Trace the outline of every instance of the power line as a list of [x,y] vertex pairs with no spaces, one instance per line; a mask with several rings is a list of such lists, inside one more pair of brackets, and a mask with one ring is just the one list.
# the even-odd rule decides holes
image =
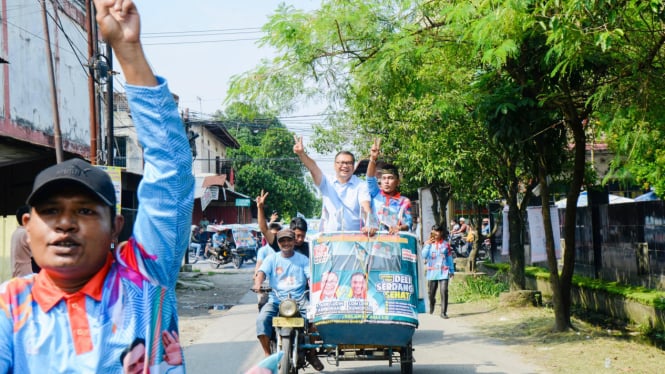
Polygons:
[[234,28],[212,29],[196,30],[174,31],[146,32],[141,34],[142,36],[153,37],[158,37],[162,35],[173,35],[186,34],[209,33],[232,33],[255,32],[260,32],[262,27],[248,27],[246,28]]
[[262,31],[250,31],[228,32],[218,32],[216,31],[195,33],[185,32],[178,32],[150,35],[145,34],[141,36],[144,39],[169,38],[177,38],[200,37],[212,36],[227,35],[241,35],[262,33]]
[[194,41],[189,41],[169,42],[147,43],[143,43],[143,45],[147,46],[170,45],[176,45],[197,44],[220,43],[230,42],[249,41],[257,41],[261,38],[239,38],[237,39],[222,39],[216,40]]
[[[62,22],[57,15],[57,10],[54,15],[52,15],[47,9],[46,13],[53,21],[57,28],[61,31],[68,43],[79,63],[83,69],[86,77],[90,74],[89,70],[87,69],[87,65],[82,62],[78,54],[85,55],[85,54],[77,48],[74,44],[72,40],[64,29]],[[62,10],[62,7],[57,1],[53,4],[55,8],[57,2],[57,6],[57,7]]]

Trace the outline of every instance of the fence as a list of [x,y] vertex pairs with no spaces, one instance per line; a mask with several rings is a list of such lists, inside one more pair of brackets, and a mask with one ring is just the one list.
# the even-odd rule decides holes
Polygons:
[[[658,200],[617,204],[605,204],[577,208],[576,227],[576,246],[575,273],[608,281],[616,281],[621,283],[652,288],[665,289],[665,201]],[[564,209],[559,209],[561,236],[563,239]]]

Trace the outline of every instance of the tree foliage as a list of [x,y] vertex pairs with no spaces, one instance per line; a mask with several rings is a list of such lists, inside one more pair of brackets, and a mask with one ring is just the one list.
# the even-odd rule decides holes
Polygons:
[[275,118],[262,117],[255,109],[243,104],[235,103],[228,108],[225,113],[218,113],[219,117],[225,121],[238,123],[236,138],[240,144],[240,148],[236,150],[229,150],[227,157],[233,160],[233,165],[236,172],[236,188],[252,197],[258,196],[262,189],[270,193],[266,204],[266,214],[276,209],[284,219],[288,220],[301,213],[310,218],[320,212],[320,203],[316,197],[310,182],[304,177],[302,164],[292,152],[294,134]]
[[[358,149],[368,149],[372,138],[381,136],[383,152],[403,170],[406,190],[428,185],[454,198],[482,204],[500,195],[509,206],[511,289],[524,287],[524,254],[521,240],[525,208],[533,187],[540,183],[543,203],[549,203],[547,177],[551,175],[568,183],[564,236],[567,248],[575,248],[576,201],[582,187],[596,183],[588,179],[585,154],[588,137],[606,139],[621,156],[614,162],[612,177],[633,178],[662,194],[665,190],[663,133],[663,44],[665,40],[665,12],[662,0],[569,0],[513,1],[459,0],[455,1],[381,0],[358,2],[333,0],[323,2],[321,9],[307,14],[286,6],[280,7],[263,30],[268,33],[263,42],[278,49],[278,57],[235,79],[230,92],[234,97],[271,110],[289,110],[297,101],[323,91],[334,110],[330,129],[316,129],[325,143],[351,140]],[[574,268],[575,250],[565,251],[563,271],[552,265],[551,274],[555,296],[556,329],[565,331],[570,325],[570,289]],[[553,257],[551,232],[546,235],[549,255]]]

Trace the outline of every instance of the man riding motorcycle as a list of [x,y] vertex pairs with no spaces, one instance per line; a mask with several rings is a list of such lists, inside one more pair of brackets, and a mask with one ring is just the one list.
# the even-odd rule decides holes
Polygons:
[[[283,229],[276,234],[277,241],[280,248],[280,252],[266,258],[257,272],[254,281],[253,289],[257,291],[261,289],[261,285],[267,277],[273,291],[270,295],[268,301],[262,308],[256,319],[257,337],[266,356],[271,355],[270,344],[270,337],[272,333],[272,318],[278,315],[280,300],[289,297],[297,300],[303,299],[310,276],[309,263],[308,257],[294,251],[295,233],[290,229]],[[306,357],[308,362],[318,371],[323,370],[323,365],[318,358],[315,351],[311,350]],[[300,306],[300,312],[303,318],[306,318],[306,303]]]

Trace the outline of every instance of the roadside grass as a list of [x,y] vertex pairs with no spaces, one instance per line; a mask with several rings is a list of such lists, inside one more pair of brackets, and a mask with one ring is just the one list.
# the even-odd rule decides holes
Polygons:
[[[499,306],[498,295],[508,289],[504,275],[500,273],[494,276],[467,277],[462,281],[453,280],[450,284],[451,304],[448,309],[452,320],[458,318],[472,325],[482,335],[489,339],[496,340],[516,350],[528,360],[543,368],[549,373],[625,372],[636,373],[662,373],[665,356],[665,351],[646,343],[639,326],[631,326],[576,310],[571,318],[574,329],[566,332],[553,332],[554,314],[552,308],[546,306],[518,308]],[[543,305],[552,305],[546,300]]]

